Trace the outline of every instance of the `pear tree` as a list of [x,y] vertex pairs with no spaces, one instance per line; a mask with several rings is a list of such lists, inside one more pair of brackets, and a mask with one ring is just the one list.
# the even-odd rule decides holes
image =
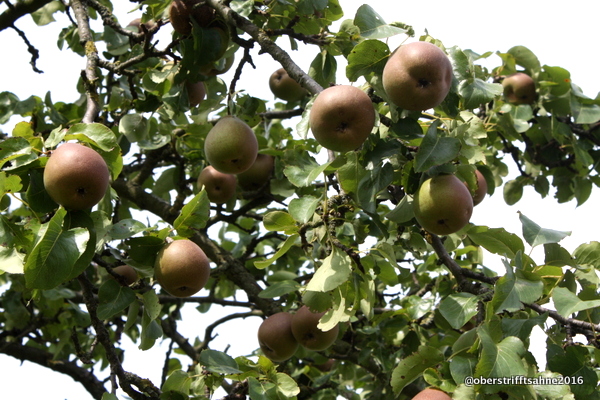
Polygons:
[[[45,391],[26,370],[29,362],[69,377],[95,400],[137,399],[368,399],[572,399],[599,400],[600,361],[600,242],[592,239],[569,251],[561,243],[570,233],[552,229],[551,218],[537,222],[520,212],[521,232],[479,224],[473,216],[493,194],[505,203],[493,211],[503,216],[526,192],[561,203],[585,204],[600,183],[600,97],[586,97],[565,68],[548,65],[519,42],[483,53],[445,43],[443,38],[415,32],[409,22],[366,4],[349,14],[342,0],[131,0],[132,14],[118,12],[121,0],[27,0],[7,2],[0,10],[0,38],[10,29],[18,32],[32,60],[9,60],[37,72],[41,52],[15,22],[31,16],[37,25],[64,24],[54,43],[80,61],[67,102],[41,90],[25,98],[4,90],[0,96],[0,354],[20,360],[31,384],[28,395],[42,397]],[[163,349],[153,379],[135,367],[136,353]],[[228,175],[226,196],[215,198],[212,189],[224,186],[200,174],[214,169]],[[68,160],[54,167],[63,149],[84,149],[83,162]],[[245,79],[255,80],[265,60],[277,63],[256,86],[244,87]],[[227,332],[235,343],[246,343],[243,352],[218,344],[217,337]],[[80,204],[65,200],[69,193],[81,196],[93,192],[93,199]],[[542,363],[532,354],[531,345],[546,343]],[[268,80],[275,70],[282,81]],[[138,349],[125,348],[125,338]]]

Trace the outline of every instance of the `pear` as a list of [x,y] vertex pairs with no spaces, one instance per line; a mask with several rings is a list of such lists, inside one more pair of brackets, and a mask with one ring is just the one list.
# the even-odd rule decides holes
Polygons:
[[233,116],[225,116],[219,120],[209,132],[206,138],[204,147],[206,159],[217,171],[228,174],[238,174],[247,170],[251,167],[257,158],[258,150],[258,141],[253,131],[245,122],[238,118]]
[[235,175],[221,173],[209,165],[202,170],[197,179],[197,184],[200,191],[203,187],[206,190],[208,199],[213,203],[222,204],[227,202],[235,195],[237,180]]
[[293,316],[291,323],[291,328],[293,335],[299,344],[310,350],[321,351],[330,347],[336,341],[339,331],[339,324],[328,331],[323,331],[317,327],[320,319],[326,312],[314,313],[306,306],[302,306]]
[[327,88],[317,95],[309,114],[309,122],[310,128],[315,138],[323,147],[333,151],[344,152],[355,150],[362,145],[372,131],[375,121],[375,111],[371,100],[367,94],[357,87],[346,85],[340,85]]
[[55,202],[70,210],[83,210],[90,209],[102,199],[108,189],[110,176],[107,164],[99,153],[88,147],[77,143],[64,143],[52,152],[44,169],[43,180],[46,191]]
[[258,330],[258,341],[261,349],[265,356],[274,362],[282,362],[292,357],[295,353],[299,346],[291,331],[291,327],[292,315],[287,312],[280,312],[270,316],[262,322]]
[[177,297],[189,297],[201,290],[206,284],[210,275],[210,266],[209,259],[201,248],[195,243],[187,239],[180,239],[165,245],[159,252],[156,259],[154,269],[156,280],[167,293]]
[[412,400],[453,400],[450,396],[444,392],[440,390],[432,388],[426,388],[413,397]]
[[203,102],[206,97],[206,87],[203,81],[193,82],[185,81],[185,87],[187,92],[189,104],[190,107],[194,107],[199,106]]
[[510,75],[503,80],[502,83],[505,98],[509,102],[516,105],[525,104],[533,104],[537,97],[536,89],[534,80],[528,75],[518,71],[517,73]]
[[473,209],[473,198],[467,186],[459,179],[454,175],[437,175],[424,181],[414,196],[413,205],[414,214],[418,222],[423,228],[431,233],[438,235],[448,235],[456,232],[466,226],[470,219]]
[[473,198],[473,202],[474,206],[480,204],[486,196],[488,187],[487,182],[484,176],[479,170],[475,170],[475,174],[477,179],[477,188],[473,194],[472,193]]
[[430,42],[413,42],[401,46],[394,51],[387,61],[382,74],[382,82],[385,92],[392,103],[403,109],[414,111],[421,111],[436,107],[445,99],[451,87],[453,77],[452,64],[443,50]]
[[274,156],[263,154],[258,154],[256,159],[252,166],[247,170],[237,175],[237,180],[242,189],[250,191],[260,189],[268,183],[273,173],[274,167]]
[[111,270],[116,274],[123,278],[119,283],[123,283],[126,285],[130,285],[137,281],[138,277],[137,273],[134,268],[129,265],[121,265],[114,268]]
[[192,19],[202,27],[207,27],[216,19],[216,13],[214,9],[207,5],[197,6],[202,1],[198,0],[173,0],[169,8],[169,19],[175,31],[183,35],[191,33],[193,24]]
[[308,93],[299,83],[289,76],[287,72],[284,68],[280,68],[271,75],[269,79],[269,86],[272,93],[278,98],[290,102],[298,101],[307,95]]

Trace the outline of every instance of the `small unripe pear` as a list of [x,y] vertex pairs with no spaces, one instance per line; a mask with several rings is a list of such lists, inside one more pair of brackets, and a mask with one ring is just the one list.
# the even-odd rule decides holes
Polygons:
[[67,209],[74,210],[81,210],[90,209],[102,199],[108,189],[110,176],[107,164],[99,153],[88,147],[75,143],[64,143],[53,151],[45,167],[43,178],[45,189],[53,200]]
[[262,322],[258,330],[258,339],[260,347],[266,357],[275,362],[282,362],[292,357],[295,353],[299,345],[292,333],[291,328],[292,315],[287,312],[280,312],[270,316]]
[[189,105],[191,107],[195,107],[199,105],[203,102],[206,97],[206,87],[203,81],[200,81],[192,83],[186,81],[185,85],[188,97]]
[[466,226],[470,219],[473,209],[473,199],[471,194],[466,185],[454,175],[438,175],[423,182],[414,197],[413,204],[413,210],[418,223],[428,232],[438,235],[448,235],[456,232]]
[[219,120],[209,132],[205,140],[204,150],[208,162],[217,170],[223,173],[230,174],[238,174],[245,171],[250,168],[255,161],[258,153],[258,141],[253,131],[245,122],[238,118],[233,116],[225,116]]
[[206,284],[210,275],[210,266],[209,259],[201,248],[195,243],[187,239],[180,239],[172,242],[164,246],[160,251],[157,256],[154,268],[156,280],[166,292],[177,297],[189,297],[201,290]]

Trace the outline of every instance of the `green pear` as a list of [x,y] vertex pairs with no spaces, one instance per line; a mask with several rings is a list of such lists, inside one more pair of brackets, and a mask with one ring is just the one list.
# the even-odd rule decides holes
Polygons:
[[368,95],[359,88],[348,85],[339,85],[327,88],[317,95],[309,114],[309,122],[310,128],[315,138],[323,147],[333,151],[344,152],[354,150],[361,146],[373,129],[376,115],[372,102]]
[[299,346],[291,331],[291,327],[292,315],[287,312],[280,312],[270,316],[261,323],[258,330],[258,341],[261,349],[265,356],[274,362],[282,362],[292,357],[295,353]]
[[291,328],[293,335],[299,344],[310,350],[321,351],[330,347],[336,341],[339,331],[339,324],[327,331],[323,331],[317,327],[320,319],[326,312],[314,313],[306,306],[302,306],[293,316],[291,323]]
[[258,190],[264,187],[269,181],[273,173],[274,165],[274,156],[263,154],[258,154],[256,159],[252,166],[247,170],[237,175],[237,180],[242,189],[249,191],[254,190]]
[[416,219],[423,229],[431,233],[438,235],[448,235],[456,232],[466,226],[470,219],[473,209],[473,198],[467,186],[459,179],[454,175],[438,175],[423,182],[414,197],[413,204],[413,208]]
[[383,70],[382,82],[385,92],[392,103],[403,109],[414,111],[421,111],[436,107],[444,100],[450,90],[453,78],[452,64],[443,50],[430,42],[414,42],[401,46],[394,51],[387,61]]
[[533,104],[537,97],[535,82],[530,76],[521,72],[520,72],[507,76],[502,82],[502,84],[506,100],[511,103],[516,105],[523,104]]
[[108,188],[110,176],[107,164],[99,153],[88,147],[77,143],[64,143],[52,152],[44,169],[43,180],[46,191],[55,202],[70,210],[84,210],[92,208],[103,198]]
[[205,189],[209,200],[214,203],[221,204],[228,202],[228,201],[235,196],[237,180],[235,175],[221,173],[209,165],[202,170],[197,179],[197,184],[199,191],[203,188]]
[[207,160],[217,171],[228,174],[238,174],[249,169],[256,160],[258,152],[258,141],[253,131],[245,122],[238,118],[233,116],[225,116],[219,120],[209,132],[205,140],[204,151]]
[[210,263],[208,258],[202,249],[195,243],[187,239],[179,239],[165,245],[159,252],[156,259],[154,269],[155,277],[157,281],[166,292],[177,297],[189,297],[201,290],[206,284],[210,275]]
[[298,82],[288,75],[287,71],[283,68],[280,68],[271,75],[269,79],[269,86],[272,93],[278,98],[290,102],[298,101],[305,97],[308,93]]

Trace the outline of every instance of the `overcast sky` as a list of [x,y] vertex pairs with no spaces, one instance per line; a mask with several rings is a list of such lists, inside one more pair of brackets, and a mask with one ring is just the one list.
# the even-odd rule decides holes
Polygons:
[[[442,41],[446,47],[456,46],[482,53],[488,51],[505,51],[516,45],[524,45],[536,54],[543,65],[560,66],[570,71],[574,82],[579,85],[588,96],[595,97],[600,90],[598,75],[598,50],[600,46],[600,34],[597,26],[600,13],[600,1],[572,0],[568,2],[555,2],[528,0],[495,2],[468,0],[457,1],[439,0],[416,2],[393,0],[371,0],[367,2],[388,22],[398,21],[413,25],[418,36],[426,31]],[[85,60],[73,55],[68,51],[58,52],[56,45],[57,34],[65,23],[65,17],[60,15],[60,22],[32,30],[33,24],[28,16],[23,18],[15,24],[27,33],[29,39],[40,51],[39,68],[46,72],[41,75],[34,73],[28,63],[30,56],[20,38],[11,30],[0,31],[0,42],[3,49],[3,61],[0,65],[0,91],[11,91],[23,100],[33,93],[43,98],[49,90],[54,101],[73,101],[79,97],[74,87],[80,70],[84,68]],[[571,251],[579,244],[600,238],[596,231],[600,221],[597,205],[598,196],[594,195],[584,206],[577,208],[573,202],[558,206],[552,198],[541,200],[533,190],[527,189],[525,199],[510,208],[504,204],[500,192],[474,209],[472,223],[494,227],[504,227],[512,233],[522,234],[517,211],[521,212],[545,228],[574,231],[562,244]],[[80,400],[88,398],[87,392],[69,379],[41,368],[26,367],[18,368],[19,362],[1,355],[3,396],[25,398],[41,394],[47,400]],[[254,59],[259,69],[245,72],[238,86],[259,97],[270,96],[263,91],[268,77],[279,66],[267,54]],[[135,363],[126,362],[125,367],[158,383],[163,357],[163,349],[137,353]],[[250,341],[244,348],[235,337],[227,337],[225,332],[220,332],[223,340],[214,342],[222,351],[228,342],[242,347],[233,347],[229,354],[238,355],[258,346]],[[353,18],[355,10],[364,2],[350,0],[339,0],[348,18]],[[127,14],[129,2],[118,0],[119,8],[118,15],[124,24],[140,13]],[[314,56],[313,52],[293,54],[300,66],[306,69]],[[213,320],[208,318],[185,332],[191,336],[203,335],[204,327]],[[259,319],[243,321],[245,333],[257,329]],[[403,37],[390,39],[390,47],[395,47]],[[499,66],[499,59],[495,56],[489,59]],[[1,128],[9,133],[13,127],[9,125]],[[343,75],[338,82],[347,83]],[[7,7],[2,3],[0,13]],[[536,261],[541,263],[544,259],[537,257]],[[11,125],[19,121],[12,119]]]

